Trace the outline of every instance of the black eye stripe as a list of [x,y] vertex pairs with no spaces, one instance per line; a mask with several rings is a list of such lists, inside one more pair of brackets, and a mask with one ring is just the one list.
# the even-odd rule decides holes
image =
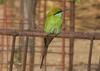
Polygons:
[[55,15],[62,12],[61,10],[57,12],[54,14]]

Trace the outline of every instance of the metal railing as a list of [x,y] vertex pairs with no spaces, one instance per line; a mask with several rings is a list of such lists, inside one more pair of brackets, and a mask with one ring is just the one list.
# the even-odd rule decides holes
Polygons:
[[[65,71],[67,69],[67,70],[70,71],[74,71],[74,62],[73,64],[74,60],[74,53],[75,55],[74,49],[74,45],[75,39],[86,39],[90,40],[91,43],[90,44],[89,54],[87,54],[88,56],[88,58],[87,71],[92,71],[91,68],[92,63],[90,62],[92,62],[93,46],[94,42],[92,41],[96,40],[100,40],[100,32],[75,32],[75,0],[68,1],[66,0],[58,0],[63,3],[63,9],[66,9],[66,2],[69,2],[70,4],[70,9],[69,7],[70,13],[70,31],[68,32],[66,32],[66,22],[65,17],[66,17],[65,13],[67,12],[64,12],[63,17],[63,28],[62,33],[57,36],[56,38],[61,38],[62,40],[62,52],[47,52],[50,53],[55,54],[55,53],[60,55],[62,56],[62,60],[60,65],[53,64],[49,65],[46,61],[45,59],[45,71],[48,71],[48,66],[59,66],[61,67],[61,71]],[[13,22],[14,23],[14,21],[11,20],[13,19],[8,19],[10,18],[6,15],[7,10],[7,6],[5,6],[5,12],[4,10],[5,15],[3,16],[6,18],[0,19],[4,21],[2,22],[6,24],[2,26],[5,28],[0,29],[0,34],[1,38],[2,38],[0,43],[2,44],[0,45],[2,48],[1,52],[6,52],[6,50],[4,50],[4,46],[5,47],[7,48],[7,58],[11,60],[7,60],[7,62],[10,61],[9,64],[4,64],[8,66],[6,71],[10,71],[14,71],[13,67],[14,63],[14,58],[16,50],[17,44],[17,39],[15,38],[20,37],[24,37],[24,44],[20,44],[24,46],[20,46],[21,48],[24,47],[20,52],[23,52],[22,61],[21,65],[20,63],[21,69],[21,71],[30,71],[34,71],[34,67],[37,65],[39,66],[40,64],[34,64],[34,62],[32,66],[31,61],[29,65],[29,69],[27,70],[26,70],[27,64],[27,58],[28,54],[26,54],[30,52],[29,47],[29,38],[32,37],[43,37],[41,38],[45,37],[46,33],[37,28],[37,29],[30,30],[18,29],[9,29],[7,26],[9,25],[7,21],[10,20],[13,21],[12,22],[10,22],[11,24]],[[70,39],[69,40],[69,52],[68,54],[65,50],[65,48],[68,48],[64,45],[66,44],[65,41],[66,38]],[[43,0],[44,1],[44,17],[43,15],[44,19],[46,15],[47,6],[46,8],[47,4],[47,1],[49,0]],[[2,53],[2,57],[0,59],[2,59],[2,63],[0,64],[1,66],[1,71],[5,71],[3,68],[4,60],[3,62],[4,54],[5,53]],[[69,57],[69,64],[67,63],[69,67],[67,68],[66,68],[66,65],[65,58],[67,54]],[[7,40],[6,44],[8,45],[6,45],[4,44],[5,40],[5,35]],[[40,1],[39,8],[38,7],[40,13],[40,11],[41,3]],[[41,51],[33,51],[34,53],[36,52],[41,53]],[[11,44],[7,43],[10,41],[8,40],[12,40]],[[8,55],[9,51],[10,53],[10,58]],[[41,22],[41,19],[39,19],[39,22]],[[49,36],[51,37],[55,36],[53,35]],[[100,69],[100,63],[98,69]],[[24,19],[20,19],[18,20],[22,20]],[[43,45],[39,46],[39,47],[43,47],[41,46]],[[33,58],[36,57],[35,55]],[[23,27],[25,25],[21,26]],[[10,48],[10,49],[8,48],[9,46]],[[10,39],[8,38],[11,37]],[[34,58],[33,60],[35,61]],[[41,0],[39,0],[41,1],[43,1]],[[22,23],[24,24],[26,23]],[[34,45],[33,47],[35,47]],[[32,60],[31,58],[30,60]]]

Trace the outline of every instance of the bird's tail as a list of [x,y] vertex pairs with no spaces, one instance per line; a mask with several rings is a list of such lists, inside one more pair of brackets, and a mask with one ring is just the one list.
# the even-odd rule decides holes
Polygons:
[[44,60],[45,56],[46,58],[47,52],[47,48],[44,48],[43,50],[42,59],[41,63],[40,68],[42,68]]
[[44,46],[42,55],[42,59],[41,63],[40,68],[42,68],[44,59],[46,57],[49,44],[50,44],[54,37],[50,37],[47,35],[44,39]]

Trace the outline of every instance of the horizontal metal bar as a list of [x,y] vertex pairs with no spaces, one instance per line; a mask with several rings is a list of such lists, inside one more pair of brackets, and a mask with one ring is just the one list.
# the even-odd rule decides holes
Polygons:
[[[48,66],[63,66],[60,64],[48,64],[50,63],[46,64]],[[2,63],[4,62],[0,63],[0,65],[8,65],[8,63]],[[38,62],[37,64],[33,64],[36,66],[40,66],[40,64]],[[25,65],[30,65],[28,63]],[[22,65],[21,63],[20,65]],[[16,65],[16,64],[15,63],[15,65]],[[4,67],[3,66],[3,68],[4,68]]]
[[[6,29],[0,29],[0,35],[6,35],[11,36],[15,35],[20,36],[25,36],[38,37],[45,37],[46,34],[47,36],[47,34],[39,30],[30,31],[24,30],[20,30]],[[91,39],[93,36],[96,40],[100,40],[100,32],[69,32],[63,33],[63,32],[56,37],[58,38],[62,38],[60,37],[65,38],[69,38],[73,37],[79,39]],[[51,35],[52,38],[54,35]]]
[[[48,55],[49,53],[52,54],[57,54],[62,55],[62,52],[54,52],[48,51]],[[6,51],[11,52],[10,48],[9,50],[0,50],[0,52],[8,52]],[[41,51],[35,51],[35,53],[41,53]],[[65,55],[68,55],[70,53],[66,52]],[[22,49],[21,52],[24,52]],[[30,52],[29,50],[28,53]]]
[[[53,45],[48,46],[50,47],[54,47],[58,49],[63,46]],[[10,49],[11,45],[5,45],[7,44],[4,45],[0,44],[0,50],[2,46],[3,47],[9,47]],[[37,45],[33,47],[41,48],[43,46],[39,45]],[[24,45],[20,46],[21,45],[16,45],[16,47],[24,47]],[[69,48],[69,46],[64,46],[67,48]],[[59,42],[60,42],[60,41],[59,40]]]

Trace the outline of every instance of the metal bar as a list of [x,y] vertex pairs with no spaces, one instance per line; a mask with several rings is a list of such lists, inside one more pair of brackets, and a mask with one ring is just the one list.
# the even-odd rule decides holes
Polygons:
[[[3,46],[4,48],[4,36],[1,36],[1,42],[2,40],[1,45],[2,43],[1,52],[2,50],[1,55],[1,59],[3,63],[4,61],[3,57],[4,55],[3,50],[4,50]],[[0,70],[3,71],[3,64],[1,64],[1,66]]]
[[[22,30],[23,32],[24,27],[24,23],[27,24],[23,21],[26,21],[29,19],[26,20],[26,18],[24,18],[24,1],[26,0],[21,0],[20,3],[20,9],[19,13],[21,16],[21,18],[19,18],[20,23],[19,24],[19,30]],[[21,64],[22,64],[23,57],[23,55],[24,50],[23,49],[25,47],[24,38],[24,37],[19,36],[19,48],[18,46],[19,50],[20,53],[19,54],[21,58]],[[19,70],[23,70],[22,69],[22,65],[20,65],[21,67],[20,66]],[[23,51],[22,53],[22,49],[23,50]],[[22,46],[23,44],[23,47]]]
[[[3,17],[4,19],[5,17],[5,21],[3,18],[3,25],[2,27],[5,29],[7,28],[7,24],[6,26],[7,20],[7,3],[5,1],[4,6],[4,13]],[[2,44],[3,42],[2,46],[3,44],[2,51],[5,50],[4,49],[4,45],[6,37],[7,36],[2,36]],[[4,57],[4,53],[2,52],[3,54],[2,56]],[[1,61],[4,62],[4,59]],[[2,70],[3,71],[3,67]],[[8,71],[8,67],[7,70]],[[8,30],[6,30],[6,31],[7,31]],[[3,65],[3,64],[2,63],[2,65]]]
[[[46,64],[46,65],[51,67],[56,66],[63,66],[60,64]],[[34,64],[35,66],[39,66],[41,64]],[[1,64],[7,65],[7,63],[0,63]],[[30,64],[25,64],[28,66]],[[20,65],[22,65],[21,63]],[[3,68],[4,68],[4,67],[3,66]],[[3,70],[2,69],[2,71],[3,71]]]
[[[7,28],[8,27],[7,23],[8,25],[7,18],[8,18],[7,15],[7,2],[5,5],[5,9],[4,7],[5,11],[4,9],[5,17],[4,15],[5,18],[4,23],[4,27]],[[6,49],[7,47],[7,51],[8,49],[8,39],[9,39],[7,35],[5,38],[7,42]],[[8,51],[7,52],[7,63],[8,61]],[[7,67],[7,71],[8,71],[8,65]],[[7,31],[7,30],[6,29],[6,31]],[[4,43],[5,43],[5,42],[4,41]]]
[[[46,11],[47,9],[46,9],[47,7],[46,6],[47,6],[47,0],[44,0],[44,20],[43,23],[45,23],[45,18],[46,18]],[[47,64],[47,56],[46,55],[44,60],[44,64],[46,64],[44,65],[44,71],[47,71],[47,65],[46,65]],[[44,27],[44,24],[43,24],[43,27]],[[43,42],[44,45],[44,42]],[[44,39],[44,38],[43,38]],[[44,41],[44,40],[43,41]]]
[[[38,3],[38,19],[40,20],[38,22],[39,24],[42,24],[42,22],[41,22],[41,7],[42,7],[42,0],[39,1],[39,3]],[[41,41],[42,45],[41,46],[42,47],[41,50],[40,50],[41,52],[40,53],[41,53],[41,58],[42,58],[42,53],[43,51],[42,51],[44,46],[44,43],[43,42],[44,42],[44,39],[42,39],[42,41]],[[42,21],[43,21],[43,23],[44,23],[44,17],[45,17],[45,13],[43,12],[43,20]],[[44,24],[41,26],[44,27]],[[44,9],[44,7],[43,8]],[[44,11],[44,10],[43,10]],[[41,62],[40,63],[41,63]]]
[[[6,45],[7,53],[6,51],[7,55],[7,63],[9,61],[8,58],[8,52],[9,54],[8,50],[9,48],[8,47],[9,41],[9,37],[8,36],[6,37],[7,41],[7,47]],[[7,71],[8,71],[8,65],[7,67]]]
[[[7,31],[7,29],[9,27],[9,25],[13,23],[13,21],[12,21],[13,19],[10,18],[14,18],[12,17],[13,11],[12,7],[15,7],[13,6],[14,3],[13,3],[13,1],[12,1],[11,0],[9,1],[9,0],[7,0],[7,2],[5,3],[5,8],[4,9],[5,9],[5,12],[4,13],[5,13],[5,18],[4,19],[6,20],[4,21],[4,26],[6,28],[6,31]],[[5,38],[7,43],[6,45],[7,50],[9,49],[8,44],[9,44],[9,36],[7,36]],[[8,51],[7,51],[7,62],[8,62]],[[7,71],[9,70],[8,66],[7,66]],[[10,22],[8,22],[9,20]],[[9,23],[11,23],[9,24]],[[11,1],[11,2],[10,2]],[[8,2],[8,3],[7,2]]]
[[29,37],[26,37],[26,41],[24,51],[23,58],[22,71],[26,71],[26,66],[27,56],[28,44]]
[[[4,5],[4,17],[3,20],[4,20],[4,25],[3,26],[6,29],[6,32],[9,24],[8,24],[8,18],[9,18],[9,21],[12,21],[12,19],[10,19],[13,13],[12,7],[14,7],[14,6],[12,6],[14,4],[13,1],[9,0],[6,1]],[[6,48],[8,50],[8,44],[10,43],[8,41],[9,40],[9,37],[7,36],[5,37],[5,40],[6,40]],[[8,62],[8,51],[6,53],[7,53],[7,62]],[[7,65],[7,71],[8,71],[8,65]],[[10,3],[9,1],[11,1]],[[9,16],[9,17],[8,17]],[[5,42],[4,43],[5,43]]]
[[[65,38],[62,38],[62,71],[65,71],[65,54],[66,56],[65,51]],[[65,19],[66,15],[65,13],[66,13],[64,10],[63,15],[63,27],[62,25],[64,33],[66,32],[66,26],[67,28],[66,24],[65,20],[66,21]],[[65,10],[66,8],[66,0],[64,0],[63,3],[63,9]]]
[[[35,57],[35,37],[30,37],[29,40],[29,44],[30,42],[29,46],[30,50],[30,54],[29,67],[29,71],[34,71],[34,65],[35,59],[34,61]],[[37,6],[36,8],[37,4],[37,0],[29,0],[31,1],[31,5],[30,9],[31,7],[30,11],[32,11],[28,13],[30,13],[29,18],[30,16],[29,20],[31,17],[31,20],[29,21],[30,25],[29,23],[30,27],[30,30],[34,30],[36,27],[36,22],[35,24],[36,18],[36,10]]]
[[75,0],[71,0],[70,3],[70,32],[74,32],[75,30]]
[[[34,71],[34,61],[36,61],[34,59],[35,58],[35,41],[34,40],[35,40],[35,37],[29,39],[33,40],[33,41],[31,42],[31,45],[29,46],[30,47],[30,50],[29,53],[30,53],[29,71]],[[34,46],[32,47],[32,46]],[[29,42],[30,43],[30,42]],[[32,44],[33,43],[33,44]],[[39,53],[40,53],[40,52]]]
[[[45,33],[44,32],[41,32],[41,31],[39,32],[37,29],[36,31],[34,30],[34,31],[27,31],[27,30],[23,30],[23,31],[22,30],[12,30],[12,29],[7,29],[5,30],[5,29],[0,29],[0,35],[8,35],[8,36],[11,36],[14,35],[15,32],[18,36],[35,36],[35,37],[43,37],[48,34]],[[94,38],[95,38],[95,40],[100,40],[100,32],[66,32],[66,33],[61,33],[60,35],[57,36],[57,38],[61,38],[62,36],[63,38],[70,38],[73,37],[77,39],[91,39],[91,37],[90,36],[92,36],[94,34]],[[52,38],[54,35],[50,35]],[[6,30],[8,30],[6,31]],[[37,32],[38,31],[38,32]]]
[[74,38],[70,38],[70,42],[69,51],[69,71],[73,71],[73,62],[74,50]]
[[[73,33],[75,29],[75,0],[71,0],[70,3],[70,32],[72,32]],[[71,37],[70,40],[69,46],[70,44],[69,49],[69,71],[73,71],[73,66],[74,54],[74,37]]]
[[[48,51],[48,53],[53,54],[61,54],[62,56],[62,52],[54,52]],[[12,51],[10,49],[8,50],[0,50],[0,51],[4,52],[3,51],[5,52],[8,51]],[[34,51],[37,53],[41,53],[41,51]],[[65,55],[68,55],[70,53],[65,53]],[[21,52],[25,52],[23,51],[21,50]],[[28,52],[30,52],[29,50]]]
[[93,44],[94,38],[93,36],[91,40],[90,39],[91,44],[90,42],[90,48],[88,60],[88,64],[87,71],[91,71],[91,64],[92,58],[93,46],[94,42]]
[[[25,47],[22,45],[16,45],[16,47]],[[63,47],[61,46],[57,46],[53,45],[55,46],[51,45],[50,47]],[[41,44],[39,47],[39,45],[35,45],[35,47],[40,48],[41,48]],[[6,47],[7,45],[5,45],[0,44],[1,47],[4,47],[2,46]],[[11,47],[11,45],[8,45],[9,48],[10,47]],[[64,46],[67,48],[68,48],[68,46]],[[7,49],[9,50],[11,49]]]
[[16,33],[13,37],[12,44],[11,57],[10,62],[10,66],[9,71],[12,71],[13,70],[13,66],[14,56],[15,47],[16,37],[17,36]]
[[[3,12],[4,10],[3,17],[4,18],[5,18],[4,20],[3,18],[2,20],[2,24],[3,22],[2,26],[4,30],[6,19],[6,14],[7,13],[6,8],[6,3],[4,3],[4,7]],[[2,47],[2,51],[1,54],[2,52],[1,58],[2,62],[4,62],[4,58],[3,60],[4,56],[4,51],[3,53],[4,48],[4,44],[5,36],[2,35],[1,38],[2,42],[1,43]],[[3,71],[3,65],[5,64],[1,64],[1,66],[0,70]]]
[[66,56],[65,49],[65,39],[63,37],[63,44],[62,42],[63,46],[62,45],[63,49],[62,47],[62,54],[63,52],[62,57],[62,71],[65,71],[65,54]]

